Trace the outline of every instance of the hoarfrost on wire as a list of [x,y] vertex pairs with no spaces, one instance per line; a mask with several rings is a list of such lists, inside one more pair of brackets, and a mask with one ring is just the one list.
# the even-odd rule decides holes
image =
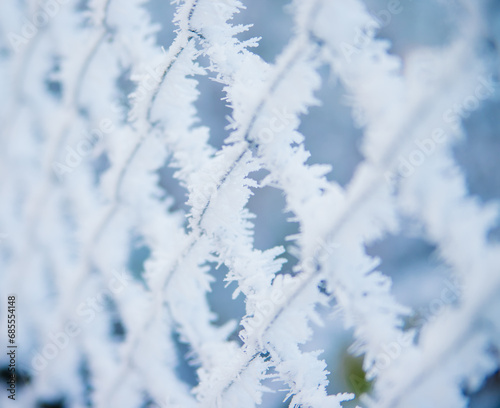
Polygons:
[[[479,200],[456,148],[466,140],[478,147],[485,124],[472,127],[465,122],[479,112],[487,123],[498,107],[498,4],[494,1],[461,0],[436,2],[453,28],[444,43],[417,46],[400,53],[383,36],[392,31],[403,37],[405,27],[396,21],[412,11],[411,1],[391,1],[376,13],[370,0],[293,0],[285,10],[293,21],[288,41],[275,57],[263,59],[250,25],[237,23],[248,11],[239,0],[176,0],[169,6],[158,0],[6,1],[0,5],[1,139],[0,263],[2,300],[15,293],[19,311],[16,402],[29,407],[45,401],[60,401],[70,407],[233,407],[277,406],[304,407],[375,407],[380,408],[467,407],[470,399],[500,367],[500,252],[494,231],[498,229],[498,200]],[[426,286],[438,275],[448,279],[429,316],[418,315],[415,303],[401,297],[370,248],[389,236],[416,236],[432,247],[440,266],[428,266],[417,285]],[[252,198],[269,189],[280,192],[287,239],[262,249],[255,234],[259,219],[251,210]],[[358,128],[343,138],[337,134],[346,130],[317,125],[312,136],[303,129],[309,115],[320,105],[326,116],[341,115],[319,97],[333,85],[342,91],[339,98]],[[359,161],[347,159],[349,142],[334,144],[353,166],[351,177],[342,181],[330,175],[337,162],[320,164],[315,158],[314,140],[346,139],[359,135]],[[362,359],[359,375],[345,376],[346,367],[331,357],[349,339],[349,353]],[[215,101],[207,81],[218,85],[225,107],[210,110]],[[221,309],[210,299],[215,282],[224,279],[216,294],[227,299]],[[206,112],[224,113],[222,130]],[[276,233],[271,224],[260,223],[268,237]],[[226,311],[245,307],[238,319]],[[486,193],[497,199],[500,195],[493,187]],[[270,12],[280,8],[268,2]],[[491,168],[498,172],[498,157]]]

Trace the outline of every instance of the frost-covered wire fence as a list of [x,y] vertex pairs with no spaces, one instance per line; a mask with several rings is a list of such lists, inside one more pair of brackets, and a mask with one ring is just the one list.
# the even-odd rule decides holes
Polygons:
[[[15,292],[19,305],[19,334],[18,377],[29,375],[28,385],[18,389],[17,400],[23,406],[34,406],[41,401],[63,400],[67,406],[126,407],[251,407],[261,404],[266,394],[282,388],[289,407],[339,407],[355,397],[359,406],[387,408],[465,407],[470,394],[499,368],[500,326],[500,249],[490,235],[498,220],[498,207],[482,204],[469,194],[463,172],[452,152],[458,138],[467,137],[460,121],[497,95],[497,55],[485,46],[495,40],[486,15],[495,2],[464,0],[444,5],[456,28],[446,45],[417,50],[402,61],[377,34],[387,16],[396,19],[401,2],[389,2],[387,10],[374,16],[361,0],[296,0],[288,8],[295,22],[290,40],[271,64],[252,51],[260,39],[242,39],[247,27],[232,22],[236,14],[246,12],[238,0],[188,0],[175,2],[175,37],[163,50],[156,42],[157,30],[144,0],[113,0],[69,1],[5,1],[0,5],[1,37],[1,192],[0,233],[2,299]],[[365,251],[368,244],[405,229],[408,218],[419,227],[426,240],[431,241],[459,287],[460,297],[422,327],[407,324],[414,311],[394,296],[389,278],[377,269],[379,261]],[[308,163],[307,138],[298,130],[303,119],[318,102],[316,95],[325,85],[324,67],[343,87],[352,114],[364,133],[360,147],[363,157],[346,186],[327,177],[331,166]],[[341,315],[344,326],[353,332],[352,354],[363,356],[363,371],[373,386],[368,392],[328,392],[328,384],[337,380],[321,353],[304,348],[332,309]],[[293,245],[257,249],[249,200],[256,191],[268,187],[282,191],[289,222],[298,224],[298,233],[286,237]],[[199,119],[199,79],[206,75],[221,85],[230,114],[221,148],[211,142],[210,129]],[[219,324],[207,296],[213,283],[212,265],[227,268],[226,282],[232,287],[234,303],[244,297],[245,313],[241,320]],[[174,208],[173,192],[161,186],[164,167],[174,169],[173,181],[187,190],[186,210]],[[147,250],[142,271],[130,267],[133,240],[138,238]],[[196,375],[188,382],[179,367],[188,364]],[[298,258],[295,267],[287,269],[285,256]]]

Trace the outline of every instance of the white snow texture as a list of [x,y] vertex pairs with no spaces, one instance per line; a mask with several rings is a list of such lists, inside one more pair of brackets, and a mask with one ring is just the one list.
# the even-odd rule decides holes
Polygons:
[[[413,1],[294,0],[289,4],[267,0],[141,0],[7,0],[0,3],[0,264],[2,348],[0,367],[7,367],[7,296],[16,295],[17,386],[14,401],[2,390],[0,406],[117,407],[242,408],[261,407],[466,408],[500,368],[500,268],[498,187],[477,194],[469,177],[475,166],[461,159],[459,146],[475,146],[466,152],[469,162],[491,120],[496,131],[488,164],[492,181],[500,174],[498,131],[499,4],[494,0],[424,0],[438,9],[449,32],[440,39],[398,48],[398,40],[409,36],[403,23],[419,20]],[[405,258],[391,270],[383,268],[402,249],[397,243],[414,239],[431,249],[420,268]],[[263,21],[262,38],[254,37],[249,15]],[[336,159],[325,163],[317,154],[334,149]],[[343,166],[352,168],[345,177],[334,172]],[[360,365],[353,374],[345,361]],[[385,251],[372,249],[385,242]],[[428,314],[417,312],[426,303]]]

